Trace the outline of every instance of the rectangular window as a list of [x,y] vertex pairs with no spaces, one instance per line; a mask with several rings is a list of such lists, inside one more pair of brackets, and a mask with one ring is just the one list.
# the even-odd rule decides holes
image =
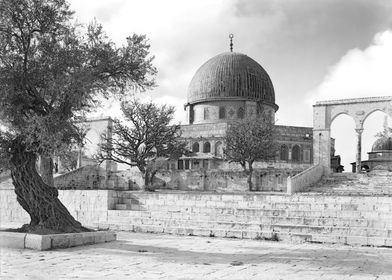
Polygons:
[[186,170],[190,169],[190,163],[189,159],[186,159],[185,162],[185,168]]
[[304,162],[309,163],[310,161],[310,150],[306,149],[308,150],[304,150]]
[[178,170],[183,170],[184,168],[184,164],[183,160],[178,160]]

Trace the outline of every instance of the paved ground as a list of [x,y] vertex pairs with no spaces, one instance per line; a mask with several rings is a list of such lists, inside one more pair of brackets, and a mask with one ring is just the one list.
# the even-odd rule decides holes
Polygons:
[[193,237],[181,237],[177,236],[120,232],[116,242],[58,250],[41,252],[29,250],[1,249],[1,260],[0,273],[1,279],[134,279],[272,279],[356,279],[392,279],[392,248],[382,248],[339,246],[315,244],[291,244],[268,241],[228,239]]

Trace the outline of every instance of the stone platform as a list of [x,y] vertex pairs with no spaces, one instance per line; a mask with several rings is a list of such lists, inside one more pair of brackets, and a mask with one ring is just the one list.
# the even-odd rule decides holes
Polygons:
[[293,196],[261,193],[233,194],[175,192],[152,193],[135,192],[117,192],[119,202],[116,206],[117,210],[109,210],[107,223],[99,223],[99,227],[128,231],[223,237],[277,240],[293,242],[301,242],[334,243],[369,246],[392,246],[392,197],[386,196],[352,196],[330,195],[326,196],[318,193],[300,193]]
[[[293,242],[334,243],[364,246],[392,246],[392,197],[389,193],[392,183],[392,177],[388,174],[368,175],[340,174],[326,179],[306,192],[293,195],[260,192],[232,193],[173,191],[151,192],[100,190],[59,190],[59,197],[73,216],[85,226],[127,231],[238,238],[279,240]],[[29,217],[16,201],[15,192],[10,189],[0,189],[0,223],[9,222],[29,223]]]
[[116,240],[116,233],[109,231],[86,232],[80,233],[52,234],[44,235],[14,232],[0,231],[0,247],[3,248],[30,249],[42,251],[46,250],[62,248],[66,248],[93,244],[109,242]]

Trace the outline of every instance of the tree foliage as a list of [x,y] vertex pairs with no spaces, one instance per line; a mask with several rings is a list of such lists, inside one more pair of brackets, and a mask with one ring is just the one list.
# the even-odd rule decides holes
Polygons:
[[0,135],[0,150],[2,159],[6,159],[10,168],[18,200],[31,217],[31,226],[40,225],[55,228],[61,231],[78,231],[78,224],[72,221],[69,214],[57,199],[57,192],[48,188],[37,175],[33,164],[38,154],[49,156],[58,151],[82,142],[81,132],[75,124],[76,120],[82,119],[85,113],[98,106],[101,98],[107,98],[112,95],[119,96],[126,95],[129,90],[144,90],[154,85],[154,77],[156,70],[152,65],[152,57],[149,57],[149,45],[145,36],[134,34],[128,37],[125,45],[118,47],[105,35],[101,25],[95,22],[86,26],[78,25],[73,22],[73,14],[65,0],[0,0],[0,116],[3,126]]
[[169,125],[173,118],[174,111],[174,107],[165,105],[161,106],[155,104],[151,102],[143,103],[137,100],[132,101],[122,102],[121,109],[124,115],[125,119],[130,125],[124,124],[118,120],[114,120],[111,139],[104,135],[101,142],[99,158],[102,160],[112,160],[116,162],[126,164],[133,167],[137,167],[143,175],[145,179],[145,185],[150,186],[156,173],[166,165],[167,161],[163,160],[178,158],[184,153],[186,153],[185,144],[179,140],[180,132],[180,125]]
[[388,127],[384,127],[384,130],[376,134],[375,137],[379,139],[385,139],[385,140],[389,138],[392,138],[392,129]]
[[274,159],[276,153],[277,147],[275,135],[275,125],[268,118],[261,116],[254,118],[250,118],[250,117],[233,122],[228,125],[225,142],[226,142],[226,147],[224,151],[226,159],[230,162],[240,163],[246,173],[247,171],[249,175],[248,179],[249,189],[252,190],[252,182],[251,180],[253,172],[253,163],[256,161],[265,161]]
[[152,58],[148,58],[149,46],[145,36],[133,35],[127,38],[127,44],[118,48],[104,33],[101,25],[94,22],[85,28],[72,23],[72,13],[64,0],[1,0],[0,8],[0,116],[8,125],[11,131],[16,135],[23,135],[23,141],[29,150],[50,154],[60,146],[80,139],[78,131],[73,122],[98,105],[101,97],[107,97],[111,94],[124,95],[128,89],[144,89],[153,85],[154,81],[152,77],[156,70],[151,64]]

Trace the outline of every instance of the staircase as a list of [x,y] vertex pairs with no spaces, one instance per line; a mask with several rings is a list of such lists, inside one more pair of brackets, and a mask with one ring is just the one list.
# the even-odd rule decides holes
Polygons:
[[378,172],[373,172],[361,174],[351,173],[334,173],[324,178],[316,185],[305,189],[305,192],[312,193],[321,193],[325,195],[362,196],[392,196],[392,172],[382,171],[376,171]]
[[[113,229],[130,231],[190,235],[277,240],[296,242],[339,243],[344,244],[370,246],[392,246],[392,197],[386,195],[378,196],[363,195],[349,196],[350,192],[343,192],[339,194],[329,192],[327,196],[320,192],[301,193],[292,196],[282,195],[249,193],[245,194],[229,194],[182,192],[175,192],[150,193],[138,192],[119,192],[120,198],[115,210],[108,210],[108,223],[99,226]],[[339,180],[349,186],[351,181],[361,180],[354,175],[339,176],[334,177],[334,185]],[[372,180],[379,186],[385,181]]]

